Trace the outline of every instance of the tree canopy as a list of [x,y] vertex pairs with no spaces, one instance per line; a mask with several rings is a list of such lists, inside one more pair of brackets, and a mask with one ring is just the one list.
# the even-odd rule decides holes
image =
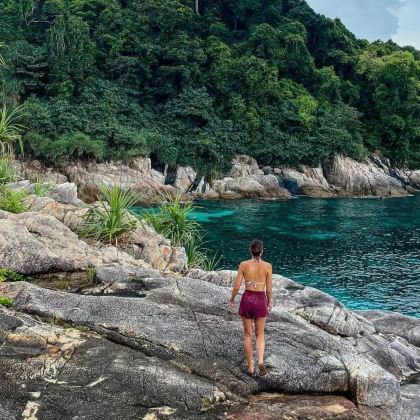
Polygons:
[[302,163],[319,164],[338,152],[359,159],[370,150],[380,150],[399,165],[418,167],[420,162],[420,52],[410,47],[402,48],[390,41],[370,43],[356,38],[338,19],[333,20],[317,14],[302,0],[3,0],[0,5],[0,53],[5,63],[0,69],[0,101],[11,106],[24,103],[27,116],[27,153],[51,163],[59,163],[71,158],[92,159],[129,158],[137,155],[153,153],[156,159],[171,164],[191,165],[203,174],[212,175],[227,168],[235,153],[250,154],[264,164]]

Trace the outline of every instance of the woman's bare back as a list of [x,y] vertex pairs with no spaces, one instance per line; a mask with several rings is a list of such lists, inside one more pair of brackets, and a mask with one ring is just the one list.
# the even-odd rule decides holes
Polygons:
[[271,280],[272,268],[271,264],[260,260],[252,259],[251,260],[245,261],[240,264],[239,270],[245,280],[245,288],[248,290],[261,291],[265,291],[266,287],[267,280]]

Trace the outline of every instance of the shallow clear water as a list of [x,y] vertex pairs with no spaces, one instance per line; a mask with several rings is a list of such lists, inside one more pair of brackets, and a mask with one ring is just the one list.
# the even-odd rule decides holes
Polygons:
[[272,263],[274,271],[301,283],[318,288],[338,298],[351,309],[380,309],[397,311],[409,315],[420,317],[420,195],[413,197],[394,199],[317,199],[301,198],[284,201],[269,201],[245,200],[225,202],[221,201],[203,201],[196,203],[199,207],[193,215],[207,231],[207,247],[221,255],[221,268],[236,269],[240,261],[248,258],[247,243],[254,238],[263,239],[265,246],[264,259]]

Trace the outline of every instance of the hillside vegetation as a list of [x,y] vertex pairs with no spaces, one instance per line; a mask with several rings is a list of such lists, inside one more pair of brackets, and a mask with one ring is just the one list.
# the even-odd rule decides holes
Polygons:
[[56,164],[72,158],[96,159],[127,158],[141,154],[151,154],[154,161],[194,166],[202,174],[213,176],[227,167],[235,153],[250,154],[263,164],[302,163],[319,164],[337,152],[359,159],[371,150],[380,150],[397,164],[412,167],[420,166],[420,53],[411,47],[402,48],[391,42],[385,43],[359,40],[338,20],[331,20],[317,14],[302,0],[3,0],[0,4],[0,39],[5,45],[0,51],[7,66],[1,69],[0,100],[10,107],[25,103],[27,132],[25,146],[27,154]]

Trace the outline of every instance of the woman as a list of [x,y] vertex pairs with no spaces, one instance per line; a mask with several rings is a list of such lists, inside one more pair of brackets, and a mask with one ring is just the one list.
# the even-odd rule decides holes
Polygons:
[[244,350],[247,362],[248,370],[248,374],[253,375],[255,370],[253,358],[253,345],[252,340],[253,328],[252,324],[254,320],[259,373],[263,377],[267,372],[264,363],[264,357],[265,343],[264,332],[266,319],[268,315],[268,311],[272,309],[272,268],[271,264],[262,261],[261,257],[263,253],[263,243],[258,240],[253,240],[250,245],[249,249],[252,256],[251,260],[242,262],[239,266],[237,277],[232,292],[231,298],[229,302],[230,309],[233,310],[234,306],[234,300],[240,289],[243,278],[245,281],[245,291],[242,296],[238,313],[242,319],[244,331]]

